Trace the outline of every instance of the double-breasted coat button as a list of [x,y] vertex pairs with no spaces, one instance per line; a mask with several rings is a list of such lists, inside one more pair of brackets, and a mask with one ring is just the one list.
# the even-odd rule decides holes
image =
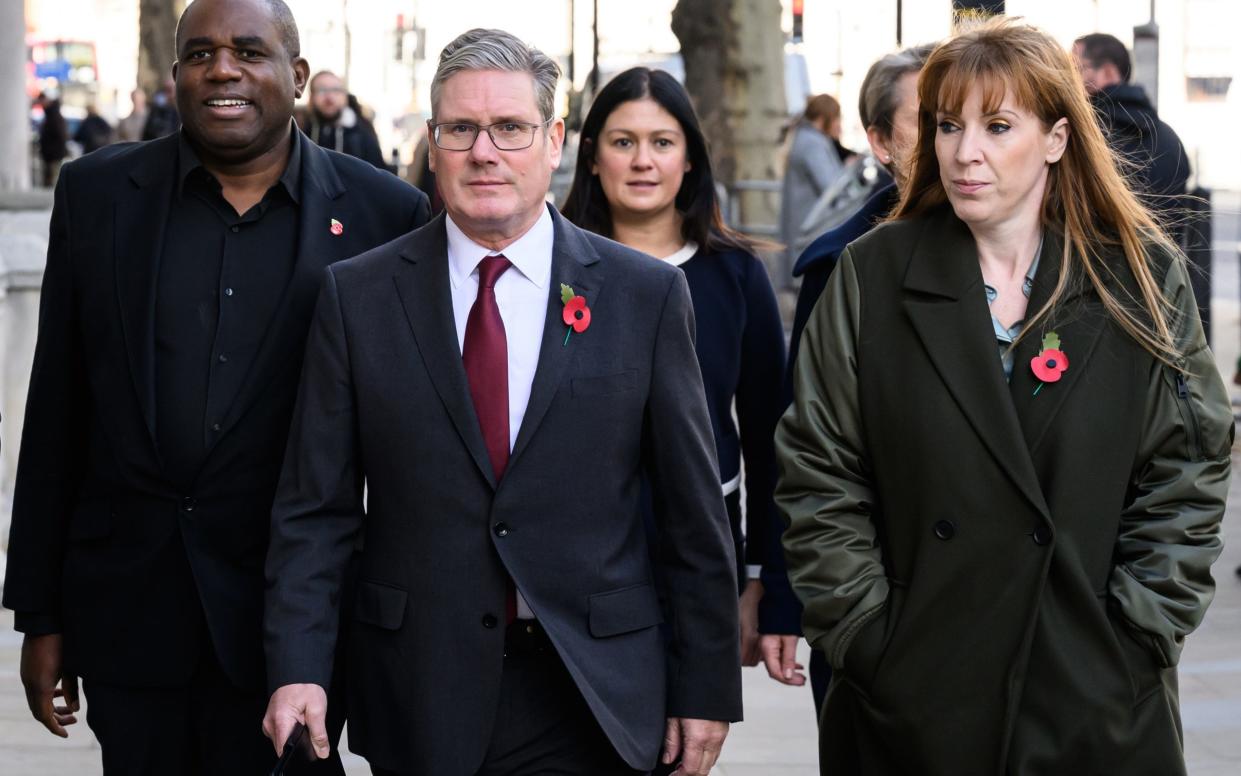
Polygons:
[[1036,526],[1030,535],[1035,544],[1039,546],[1045,546],[1049,544],[1052,538],[1050,530],[1045,525],[1041,524]]
[[933,527],[934,535],[941,540],[947,541],[951,539],[955,536],[956,528],[953,522],[946,520],[940,520],[935,523]]
[[485,614],[482,618],[482,624],[485,628],[492,629],[496,627],[498,623],[497,618],[491,614]]
[[498,522],[493,527],[494,534],[498,537],[506,537],[509,533],[509,529],[506,523]]

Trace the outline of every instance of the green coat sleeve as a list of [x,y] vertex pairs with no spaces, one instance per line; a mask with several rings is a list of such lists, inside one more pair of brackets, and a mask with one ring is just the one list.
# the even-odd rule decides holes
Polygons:
[[783,537],[790,581],[804,607],[803,626],[807,641],[825,653],[834,669],[841,670],[850,642],[863,625],[882,612],[889,590],[871,514],[874,496],[867,451],[863,445],[858,395],[857,352],[861,312],[861,292],[851,249],[846,249],[805,329],[794,375],[794,401],[777,428],[776,443],[781,475],[776,494],[777,505],[788,525]]
[[1229,484],[1233,420],[1229,399],[1203,334],[1187,272],[1182,262],[1172,261],[1164,283],[1164,295],[1175,310],[1174,333],[1183,359],[1181,372],[1157,361],[1151,370],[1146,402],[1146,422],[1135,464],[1130,500],[1122,513],[1117,543],[1117,562],[1109,581],[1108,589],[1130,627],[1146,640],[1163,667],[1177,664],[1185,636],[1199,625],[1215,590],[1209,567],[1223,549],[1219,528]]

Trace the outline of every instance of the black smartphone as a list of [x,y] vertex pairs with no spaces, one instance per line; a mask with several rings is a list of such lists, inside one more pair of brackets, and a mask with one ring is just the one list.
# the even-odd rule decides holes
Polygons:
[[297,765],[312,763],[316,758],[310,736],[304,724],[296,723],[287,740],[280,756],[272,771],[270,776],[292,776],[298,772]]

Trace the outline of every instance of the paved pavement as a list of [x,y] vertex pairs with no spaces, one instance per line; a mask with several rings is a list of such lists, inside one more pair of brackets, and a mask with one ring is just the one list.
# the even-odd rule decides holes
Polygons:
[[[1241,446],[1234,446],[1232,491],[1223,530],[1228,543],[1215,569],[1218,591],[1202,627],[1189,638],[1181,662],[1181,709],[1184,726],[1186,755],[1190,776],[1235,776],[1241,772],[1241,579],[1233,572],[1241,563]],[[817,776],[817,753],[811,696],[808,688],[789,688],[770,681],[762,669],[745,670],[745,710],[748,721],[734,726],[715,774],[719,776]],[[73,728],[68,741],[49,735],[29,717],[18,677],[19,635],[13,632],[11,612],[0,612],[0,772],[8,776],[39,776],[54,772],[83,776],[100,774],[98,746],[83,722]],[[1235,195],[1217,199],[1213,310],[1217,361],[1229,385],[1241,348],[1241,273],[1238,266],[1241,235],[1241,198]],[[349,776],[370,774],[361,757],[345,755]],[[1241,387],[1233,386],[1234,404],[1241,410]]]

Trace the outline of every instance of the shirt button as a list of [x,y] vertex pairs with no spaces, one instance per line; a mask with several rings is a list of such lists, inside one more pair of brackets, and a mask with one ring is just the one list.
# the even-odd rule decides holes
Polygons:
[[497,626],[498,622],[497,618],[493,615],[487,614],[482,617],[482,626],[488,629],[493,629]]
[[212,424],[211,429],[214,432],[219,432],[221,429],[221,424],[219,423],[216,423]]
[[191,497],[184,497],[181,501],[181,510],[185,512],[192,512],[196,505],[195,499]]
[[224,289],[224,291],[225,296],[231,297],[232,296],[234,292],[232,288],[228,288]]
[[227,354],[221,353],[218,357],[218,361],[221,363],[226,363],[228,360]]
[[941,540],[947,541],[952,539],[955,535],[956,528],[952,522],[947,520],[940,520],[934,524],[933,529],[934,535]]
[[493,525],[493,531],[497,537],[506,537],[509,533],[509,528],[506,523],[500,522]]
[[231,232],[236,233],[238,233],[240,228],[240,227],[235,225],[231,227]]

